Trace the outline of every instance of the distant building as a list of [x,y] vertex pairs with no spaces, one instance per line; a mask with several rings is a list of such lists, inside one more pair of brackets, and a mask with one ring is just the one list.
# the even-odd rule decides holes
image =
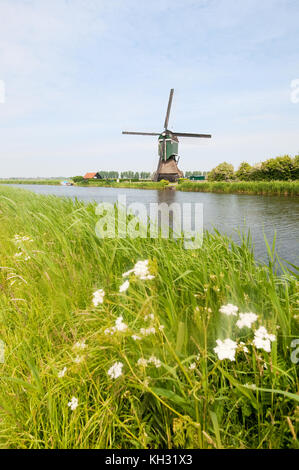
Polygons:
[[84,175],[84,179],[102,179],[101,174],[100,176],[99,172],[89,172]]
[[205,181],[206,177],[205,176],[201,176],[197,175],[199,176],[191,176],[190,175],[189,180],[194,181]]

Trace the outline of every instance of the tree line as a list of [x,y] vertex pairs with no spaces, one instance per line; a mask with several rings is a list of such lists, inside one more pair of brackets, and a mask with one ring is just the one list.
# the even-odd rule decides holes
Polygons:
[[[99,175],[104,179],[110,179],[114,180],[119,179],[142,180],[146,180],[151,179],[151,175],[153,175],[149,172],[142,172],[126,171],[122,172],[114,171],[98,171]],[[84,180],[83,176],[75,176],[72,178],[74,182],[79,182],[83,180]]]
[[246,162],[242,162],[236,172],[233,165],[226,162],[220,164],[209,172],[208,177],[208,181],[230,181],[234,180],[245,181],[272,181],[277,180],[282,181],[295,180],[299,180],[299,154],[293,158],[288,155],[285,155],[269,159],[263,162],[253,166]]

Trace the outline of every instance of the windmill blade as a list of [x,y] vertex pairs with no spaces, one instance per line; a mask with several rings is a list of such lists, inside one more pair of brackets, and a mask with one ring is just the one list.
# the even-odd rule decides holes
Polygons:
[[213,137],[209,134],[200,134],[186,133],[172,132],[172,134],[178,137],[188,137],[205,138],[210,138]]
[[158,136],[161,134],[159,133],[155,133],[139,132],[131,132],[123,131],[122,134],[131,135],[141,135],[154,136]]
[[168,105],[167,110],[164,126],[165,129],[169,128],[168,127],[168,125],[170,113],[172,102],[174,91],[174,89],[171,89],[170,92]]

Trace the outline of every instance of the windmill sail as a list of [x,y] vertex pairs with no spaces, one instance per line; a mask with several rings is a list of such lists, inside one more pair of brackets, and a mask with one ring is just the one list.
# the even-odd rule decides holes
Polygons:
[[175,89],[171,89],[170,92],[168,104],[166,116],[164,125],[165,131],[168,127],[169,118],[170,114],[171,108],[173,98],[174,90]]

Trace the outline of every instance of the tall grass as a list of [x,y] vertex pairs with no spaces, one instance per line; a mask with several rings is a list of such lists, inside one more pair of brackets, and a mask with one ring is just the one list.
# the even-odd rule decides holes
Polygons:
[[264,181],[250,182],[241,181],[243,182],[204,182],[200,183],[188,182],[183,182],[176,188],[181,191],[204,192],[234,193],[245,194],[273,195],[290,196],[299,196],[299,181],[294,181],[290,182],[286,181],[272,181],[268,182]]
[[[0,287],[0,338],[5,342],[5,362],[0,365],[0,446],[5,448],[299,448],[295,430],[298,425],[298,367],[291,360],[290,342],[298,336],[298,278],[284,270],[282,276],[276,276],[273,255],[269,247],[269,266],[255,264],[249,237],[244,236],[238,245],[218,233],[206,233],[202,248],[195,251],[183,249],[181,241],[159,239],[98,239],[95,233],[96,216],[94,205],[2,187],[0,191],[0,234],[1,252]],[[249,329],[237,330],[234,317],[226,317],[219,313],[219,307],[229,302],[235,304],[244,312],[255,312],[259,317],[259,323],[277,336],[270,354],[251,346],[252,333]],[[235,362],[220,361],[213,350],[217,339],[228,338],[246,342],[249,353],[238,352]],[[120,294],[119,287],[124,281],[122,274],[132,268],[136,261],[149,259],[154,280],[143,280],[131,275],[129,291]],[[109,335],[104,331],[113,326],[120,315],[128,326],[128,330]],[[116,362],[123,362],[123,374],[113,381],[106,372]],[[137,365],[139,358],[147,359],[153,355],[162,362],[158,369],[152,363],[145,368]],[[106,294],[103,303],[96,307],[92,304],[92,293],[103,288]],[[132,334],[140,335],[140,328],[154,326],[156,333],[134,341]],[[87,347],[82,351],[74,349],[75,342],[86,340]],[[67,406],[72,397],[78,398],[78,407],[73,411]],[[15,241],[16,233],[34,240]],[[57,375],[65,366],[67,370],[63,378]],[[80,363],[74,362],[77,354],[83,359]],[[154,314],[154,320],[144,318],[148,314]]]
[[77,186],[98,187],[109,187],[124,188],[147,189],[163,189],[167,186],[168,182],[164,182],[162,181],[158,182],[148,181],[133,182],[127,181],[121,181],[119,182],[107,180],[86,180],[88,181],[83,181],[76,184]]
[[33,185],[31,184],[38,185],[60,185],[60,184],[63,179],[56,179],[58,180],[51,179],[47,180],[47,179],[20,179],[2,179],[4,180],[0,180],[0,184],[28,184]]

